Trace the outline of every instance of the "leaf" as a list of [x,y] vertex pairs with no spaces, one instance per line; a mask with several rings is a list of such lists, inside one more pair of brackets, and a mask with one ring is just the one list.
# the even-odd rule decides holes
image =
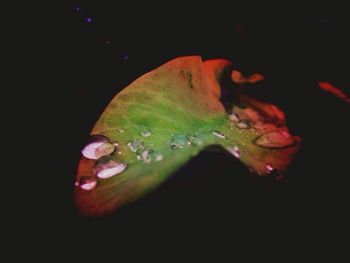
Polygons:
[[260,81],[265,80],[264,76],[260,74],[256,73],[255,73],[248,77],[243,76],[242,73],[236,70],[233,70],[231,76],[233,82],[238,84],[249,83],[255,83]]
[[326,91],[334,95],[340,99],[347,103],[350,103],[350,97],[341,90],[338,88],[332,85],[331,83],[327,82],[318,82],[318,84],[321,89]]
[[[125,88],[113,98],[93,128],[91,134],[94,139],[82,151],[83,155],[80,161],[77,174],[75,191],[77,207],[84,214],[91,216],[99,216],[111,213],[121,206],[136,200],[162,183],[173,173],[201,151],[211,145],[218,145],[225,149],[256,173],[263,176],[269,175],[272,170],[283,172],[291,162],[293,155],[298,149],[300,138],[290,135],[286,126],[284,113],[273,105],[261,102],[242,94],[236,96],[233,104],[227,110],[220,101],[223,80],[231,75],[231,62],[224,60],[211,60],[203,62],[199,56],[177,58],[142,76]],[[111,144],[116,148],[111,154]],[[90,154],[97,149],[99,154]]]

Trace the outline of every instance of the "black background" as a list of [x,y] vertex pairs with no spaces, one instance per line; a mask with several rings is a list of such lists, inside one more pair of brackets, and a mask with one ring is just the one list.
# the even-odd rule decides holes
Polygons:
[[[13,5],[8,9],[16,15],[3,18],[4,25],[9,25],[10,36],[4,40],[9,43],[18,68],[25,69],[21,77],[28,83],[32,83],[29,90],[22,86],[24,97],[31,96],[29,110],[33,110],[41,130],[32,132],[39,136],[41,168],[35,180],[38,190],[30,191],[26,198],[34,197],[30,205],[22,205],[19,212],[36,223],[29,238],[43,232],[41,239],[52,249],[65,252],[68,247],[82,255],[94,252],[107,254],[118,259],[119,253],[128,251],[128,257],[140,255],[149,260],[165,252],[164,261],[190,252],[196,257],[215,258],[244,256],[243,262],[303,262],[308,259],[340,256],[343,249],[346,226],[348,162],[349,105],[318,88],[317,81],[329,81],[349,94],[350,80],[347,71],[349,62],[347,33],[349,18],[341,12],[343,8],[335,5],[318,6],[311,9],[296,4],[267,7],[234,2],[223,5],[217,3],[192,5],[178,2],[164,2],[158,5],[99,1],[74,1],[70,3]],[[303,138],[302,147],[282,182],[270,191],[271,179],[252,178],[244,166],[226,154],[215,150],[202,153],[179,171],[157,190],[138,202],[122,209],[115,215],[97,219],[86,218],[79,215],[74,206],[73,188],[80,151],[93,125],[108,103],[116,93],[136,78],[173,58],[187,55],[201,55],[203,59],[225,58],[246,75],[256,72],[262,73],[268,80],[252,88],[252,93],[264,100],[280,106],[286,113],[288,125],[292,133]],[[30,174],[34,173],[37,160],[36,156]],[[64,240],[50,247],[51,240]],[[84,20],[89,15],[94,21],[90,24]],[[29,118],[28,127],[33,127],[34,120]]]

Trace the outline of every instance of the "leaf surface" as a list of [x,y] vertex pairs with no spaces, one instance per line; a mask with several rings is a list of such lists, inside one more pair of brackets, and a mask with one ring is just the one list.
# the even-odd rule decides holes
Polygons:
[[[84,214],[91,216],[99,216],[114,212],[121,206],[136,200],[159,185],[178,169],[204,149],[211,145],[218,145],[232,154],[233,158],[237,158],[258,175],[266,176],[274,170],[282,172],[286,170],[299,146],[300,138],[289,134],[282,111],[274,106],[237,93],[231,106],[225,108],[220,100],[223,80],[231,75],[231,63],[226,60],[211,60],[203,62],[199,56],[177,58],[142,76],[133,82],[114,97],[92,129],[91,134],[105,139],[100,143],[96,143],[84,152],[93,151],[96,145],[98,153],[86,156],[97,156],[97,160],[82,156],[78,168],[75,191],[77,207]],[[116,149],[111,153],[111,145]],[[90,182],[95,180],[96,184]]]

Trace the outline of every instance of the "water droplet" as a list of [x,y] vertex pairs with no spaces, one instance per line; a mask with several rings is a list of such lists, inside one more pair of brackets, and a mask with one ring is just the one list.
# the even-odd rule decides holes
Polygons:
[[127,167],[127,165],[126,164],[122,162],[118,162],[111,160],[105,163],[101,163],[96,166],[95,165],[94,172],[98,178],[104,179],[109,178],[118,174],[124,171]]
[[141,132],[141,135],[144,137],[149,137],[151,135],[151,131],[148,127],[147,129],[143,129]]
[[168,143],[170,148],[170,149],[174,149],[183,148],[186,144],[187,146],[189,141],[187,136],[186,135],[178,134],[173,134],[172,137]]
[[81,150],[82,155],[87,158],[96,160],[104,156],[111,154],[115,149],[115,145],[109,142],[109,141],[105,136],[99,135],[92,135],[88,140],[85,147]]
[[188,144],[191,145],[195,146],[200,145],[204,144],[203,143],[203,142],[202,138],[199,135],[191,134],[189,135],[188,136],[188,140],[189,140]]
[[137,140],[135,140],[130,142],[127,145],[130,149],[132,152],[137,152],[139,150],[144,148],[144,144],[143,141]]
[[141,155],[141,158],[144,163],[149,164],[151,162],[151,158],[150,151],[148,150],[144,150]]
[[224,139],[226,138],[225,134],[222,132],[217,130],[213,130],[215,131],[212,131],[212,134],[219,138]]
[[82,189],[87,191],[95,189],[97,185],[97,181],[95,177],[91,176],[81,176],[79,180],[75,184],[76,186],[81,188]]
[[284,131],[273,131],[261,135],[261,136],[256,139],[255,139],[254,143],[259,146],[269,148],[281,148],[289,146],[294,144],[295,142],[294,137],[288,133],[290,132]]
[[239,122],[239,118],[237,114],[233,112],[229,114],[229,118],[230,120],[235,122]]
[[270,164],[266,164],[266,166],[265,166],[267,170],[267,173],[269,173],[273,171],[274,169],[272,165]]
[[234,157],[239,158],[240,158],[240,152],[238,147],[236,146],[235,146],[231,148],[230,151]]
[[249,122],[246,120],[241,120],[235,125],[239,128],[242,129],[246,129],[250,128]]
[[163,155],[159,154],[156,156],[156,161],[162,161],[163,159]]

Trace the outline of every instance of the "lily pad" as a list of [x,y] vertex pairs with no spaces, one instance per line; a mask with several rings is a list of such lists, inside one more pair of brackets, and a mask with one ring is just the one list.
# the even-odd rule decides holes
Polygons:
[[[115,212],[120,206],[135,201],[158,186],[188,161],[210,145],[217,145],[225,149],[258,175],[268,176],[273,169],[282,172],[286,170],[299,146],[300,138],[291,135],[288,130],[283,112],[274,106],[237,93],[231,106],[226,109],[221,101],[222,80],[230,78],[232,71],[230,62],[223,59],[204,61],[198,56],[177,58],[142,76],[125,88],[113,98],[91,131],[91,137],[101,136],[108,139],[108,143],[114,145],[116,149],[97,160],[82,156],[78,168],[76,182],[80,182],[82,178],[96,178],[96,187],[82,188],[76,183],[75,193],[77,206],[81,213],[91,216],[100,216]],[[103,178],[97,176],[96,171],[103,174],[103,168],[119,170]],[[109,164],[101,166],[101,162]]]

